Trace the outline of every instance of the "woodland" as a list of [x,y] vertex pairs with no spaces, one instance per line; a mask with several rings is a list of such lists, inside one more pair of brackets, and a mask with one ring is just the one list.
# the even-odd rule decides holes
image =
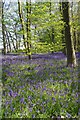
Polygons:
[[[1,109],[0,116],[2,118],[36,118],[34,119],[41,118],[45,118],[49,119],[50,118],[65,119],[69,118],[74,119],[78,119],[80,115],[80,108],[79,101],[80,103],[79,94],[80,72],[79,61],[80,63],[80,2],[75,1],[71,1],[65,0],[57,2],[50,0],[45,1],[35,0],[36,1],[28,0],[23,1],[19,0],[15,2],[5,0],[0,3],[0,11],[1,15],[0,26],[1,26],[0,33],[0,48],[1,46],[0,53],[0,78],[2,78],[2,81],[0,81],[0,94],[3,96],[0,98],[1,104],[0,111]],[[2,64],[1,62],[2,59]]]

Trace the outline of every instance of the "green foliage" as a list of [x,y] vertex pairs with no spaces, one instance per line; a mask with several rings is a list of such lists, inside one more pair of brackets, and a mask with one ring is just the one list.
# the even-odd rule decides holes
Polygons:
[[[49,8],[50,10],[49,6],[50,4],[49,2],[44,4],[43,3],[39,4],[39,2],[33,11],[32,18],[33,21],[32,22],[33,25],[36,25],[36,32],[37,36],[39,35],[39,41],[44,41],[49,43],[52,42],[51,37],[53,33],[52,32],[52,28],[54,28],[54,34],[55,38],[54,38],[56,42],[59,41],[63,40],[61,39],[62,35],[61,33],[60,35],[60,32],[63,28],[64,24],[62,20],[62,17],[59,11],[56,11],[54,7],[54,3],[51,3],[52,4],[51,11],[52,9],[52,13],[50,16]],[[36,24],[35,23],[35,18],[36,20]]]
[[[59,9],[59,4],[54,2],[51,2],[51,7],[50,5],[50,1],[45,2],[41,2],[37,1],[37,2],[31,4],[31,15],[29,15],[29,16],[31,23],[30,29],[31,31],[31,39],[28,41],[33,45],[31,46],[36,46],[36,50],[31,48],[31,53],[28,54],[36,53],[52,51],[58,51],[63,48],[62,47],[63,45],[62,46],[63,39],[62,30],[64,30],[64,25],[63,18]],[[16,48],[15,41],[16,35],[17,33],[18,51],[18,52],[20,51],[19,49],[22,49],[21,52],[26,51],[27,51],[27,48],[24,50],[22,46],[24,46],[23,33],[23,32],[20,21],[18,13],[18,8],[16,7],[16,3],[10,3],[9,9],[7,9],[8,7],[8,6],[5,1],[4,14],[4,23],[6,27],[6,31],[10,33],[12,35],[8,37],[10,38],[9,39],[11,46],[13,49],[14,52],[15,50],[14,46],[13,45],[14,42],[14,44]],[[73,31],[75,28],[76,34],[76,36],[80,28],[79,25],[79,18],[77,14],[78,9],[76,8],[78,7],[77,3],[74,3],[73,12],[73,21],[70,22],[71,28]],[[27,21],[26,10],[27,7],[24,1],[22,4],[22,12],[23,18],[25,29],[25,35],[26,33],[26,23]],[[77,49],[79,49],[80,48],[78,44],[77,47],[78,45]],[[39,44],[40,44],[40,42],[42,42],[41,45],[42,43],[41,47]],[[6,12],[7,10],[7,15],[6,16]],[[20,47],[19,44],[19,40],[20,42]],[[52,28],[54,29],[52,32]],[[27,43],[27,39],[26,37],[26,41]],[[7,35],[6,38],[8,38]],[[9,44],[7,43],[6,43],[7,45]],[[29,5],[28,7],[30,7]],[[12,43],[12,39],[13,41]],[[77,41],[79,41],[78,39]],[[45,45],[46,43],[47,45]],[[49,43],[50,45],[48,45]],[[60,47],[61,45],[61,49]],[[51,49],[50,47],[51,46]]]
[[34,44],[31,50],[32,53],[42,53],[55,52],[62,50],[64,47],[62,43],[61,42],[59,43],[60,42],[55,43],[51,42],[53,43],[49,43],[45,42],[46,43],[42,42],[36,42],[38,43]]

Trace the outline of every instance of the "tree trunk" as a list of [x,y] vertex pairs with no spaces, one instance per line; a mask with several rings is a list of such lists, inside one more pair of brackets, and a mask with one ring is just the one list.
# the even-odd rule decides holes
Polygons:
[[6,42],[5,35],[5,31],[4,18],[4,2],[2,2],[2,30],[3,42],[3,53],[5,56],[6,52]]
[[31,59],[31,50],[30,52],[31,44],[31,27],[30,29],[31,25],[31,20],[30,16],[31,12],[31,0],[27,1],[29,2],[26,1],[27,14],[27,21],[26,26],[27,38],[27,48],[28,54],[28,58]]
[[17,27],[15,23],[14,31],[15,35],[16,47],[16,52],[18,50],[18,46],[19,44],[17,38],[18,40],[17,36],[17,32],[16,27]]
[[[64,28],[61,32],[62,36],[62,42],[64,46],[64,49],[63,47],[62,52],[66,55],[67,54],[66,50],[65,41],[65,30]],[[59,10],[62,16],[64,15],[61,13],[63,13],[62,6],[62,0],[60,0],[59,5]],[[63,19],[62,17],[62,21],[65,21]]]
[[6,29],[6,38],[7,36],[6,40],[7,38],[7,42],[9,49],[7,51],[7,52],[11,52],[11,46],[8,33]]
[[75,52],[74,48],[73,41],[71,38],[70,28],[69,21],[69,2],[65,1],[67,2],[62,2],[63,15],[63,19],[65,23],[65,38],[66,42],[67,54],[67,66],[74,67],[76,67],[76,59]]
[[[52,42],[54,43],[55,42],[54,39],[54,29],[52,25],[51,30],[51,37],[50,37]],[[52,5],[51,0],[50,1],[49,10],[50,16],[50,20],[51,18],[52,13],[50,12],[52,12],[51,7]]]
[[25,34],[26,30],[25,32],[25,27],[24,23],[22,10],[21,5],[21,4],[20,0],[18,0],[18,8],[20,20],[23,33],[24,46],[26,50],[27,46],[26,45],[26,39]]
[[[77,50],[77,43],[76,34],[76,30],[75,26],[72,25],[71,30],[71,34],[74,44],[74,49]],[[74,23],[73,12],[73,2],[71,2],[71,19],[72,23]]]
[[[78,3],[78,24],[79,28],[77,34],[78,45],[80,45],[80,0]],[[80,47],[79,50],[80,52]]]
[[17,53],[16,48],[14,41],[10,32],[8,31],[9,36],[12,42],[14,50],[15,50]]

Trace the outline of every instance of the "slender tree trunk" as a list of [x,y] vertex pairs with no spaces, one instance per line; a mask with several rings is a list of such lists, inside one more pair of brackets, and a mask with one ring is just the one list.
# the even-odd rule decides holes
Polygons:
[[[51,37],[51,42],[55,43],[54,42],[54,29],[52,25],[51,28],[51,35],[50,39]],[[49,9],[50,19],[51,19],[52,12],[51,14],[52,11],[51,8],[52,5],[51,0],[50,1]],[[50,52],[53,53],[53,51]],[[48,35],[50,36],[49,33]]]
[[9,36],[12,42],[14,50],[15,50],[17,53],[16,48],[14,41],[10,32],[8,31]]
[[5,56],[6,52],[6,43],[5,34],[5,30],[4,17],[4,2],[2,2],[2,30],[3,42],[3,53]]
[[77,37],[76,33],[77,35],[76,30],[74,27],[73,35],[74,47],[75,51],[77,51],[77,44],[78,46]]
[[[80,45],[80,0],[78,3],[78,23],[79,29],[77,33],[77,35],[78,45]],[[80,52],[80,49],[79,50]]]
[[67,2],[62,2],[63,16],[63,17],[65,24],[65,38],[66,42],[67,54],[67,66],[75,67],[76,65],[76,59],[75,52],[74,48],[73,41],[71,38],[70,28],[69,21],[69,2],[65,1]]
[[7,36],[6,40],[7,38],[7,43],[9,47],[8,53],[9,52],[11,52],[11,46],[8,33],[6,30],[6,38]]
[[18,47],[20,50],[21,44],[21,38],[19,38],[19,43]]
[[17,36],[16,25],[15,23],[14,31],[15,35],[16,47],[16,52],[18,49],[18,41],[17,38],[18,40]]
[[9,53],[9,49],[8,40],[6,38],[6,49],[7,53]]
[[[51,37],[50,37],[52,42],[54,43],[54,29],[52,25],[51,30]],[[52,5],[51,0],[50,0],[50,4],[49,8],[50,18],[51,19],[52,12],[51,14],[52,11],[51,8]]]
[[[76,51],[77,47],[77,43],[76,34],[76,30],[75,26],[72,25],[71,30],[71,34],[74,44],[74,48]],[[73,12],[73,2],[71,2],[71,19],[72,23],[74,23]]]
[[36,31],[37,25],[33,26],[35,27],[34,32],[34,41],[36,39],[35,35],[36,37]]
[[28,54],[28,58],[31,59],[31,50],[30,52],[31,44],[31,27],[30,29],[31,25],[31,17],[30,19],[31,11],[31,0],[27,1],[29,2],[26,1],[27,13],[27,21],[26,26],[27,38],[27,46]]
[[[22,28],[23,34],[24,45],[25,49],[27,48],[26,44],[26,40],[25,33],[26,35],[25,31],[26,32],[25,30],[25,26],[23,18],[22,7],[21,6],[21,2],[22,1],[18,0],[18,8],[20,20]],[[27,52],[26,51],[26,53],[27,53]]]

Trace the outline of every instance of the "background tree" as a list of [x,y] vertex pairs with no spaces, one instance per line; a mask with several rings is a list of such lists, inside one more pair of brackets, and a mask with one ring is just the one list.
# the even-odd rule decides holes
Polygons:
[[77,30],[78,36],[78,49],[80,52],[80,0],[78,3],[78,32]]
[[[26,34],[25,36],[26,32],[25,28],[26,30],[25,25],[23,15],[22,11],[21,0],[18,0],[18,8],[20,20],[22,29],[22,34],[23,32],[22,36],[23,34],[23,38],[25,50],[26,50],[27,47],[26,42]],[[26,52],[27,54],[27,51]]]
[[[70,5],[70,14],[71,28],[71,36],[73,40],[74,44],[74,49],[77,51],[78,42],[77,37],[77,30],[78,22],[77,17],[78,19],[77,12],[77,6],[78,4],[74,2],[71,2]],[[75,6],[76,6],[76,7],[75,8]]]
[[[30,38],[31,30],[30,31],[31,24],[30,18],[31,10],[31,1],[29,1],[27,2],[26,0],[26,5],[24,6],[26,9],[26,16],[24,16],[22,6],[22,4],[20,0],[18,0],[18,8],[20,20],[22,28],[23,38],[24,43],[25,51],[28,56],[29,59],[31,59],[30,45],[31,37]],[[24,17],[25,17],[25,18],[24,19]],[[26,19],[28,20],[25,20]]]
[[28,56],[30,60],[31,58],[31,50],[30,52],[31,44],[31,16],[30,18],[31,14],[31,0],[27,1],[29,2],[26,1],[26,5],[27,15],[27,21],[26,26],[27,40],[27,46]]
[[[17,10],[15,6],[12,5],[16,4],[15,5],[17,4],[12,2],[10,3],[8,3],[4,2],[4,7],[3,11],[4,15],[4,27],[5,39],[6,53],[9,52],[13,52],[11,51],[17,52],[18,46],[16,46],[16,41],[17,41],[17,45],[18,45],[20,40],[22,37],[18,32],[20,28],[19,20],[18,15],[16,11]],[[4,41],[3,38],[3,36],[0,36],[0,38],[3,42]],[[16,31],[15,28],[15,24],[16,26]],[[6,14],[7,11],[7,16]],[[12,9],[12,13],[11,11]],[[17,40],[16,39],[17,36]],[[3,47],[4,49],[4,46]]]
[[2,2],[2,30],[3,42],[3,46],[4,48],[3,53],[5,56],[6,52],[6,43],[5,34],[5,30],[4,17],[4,2]]

